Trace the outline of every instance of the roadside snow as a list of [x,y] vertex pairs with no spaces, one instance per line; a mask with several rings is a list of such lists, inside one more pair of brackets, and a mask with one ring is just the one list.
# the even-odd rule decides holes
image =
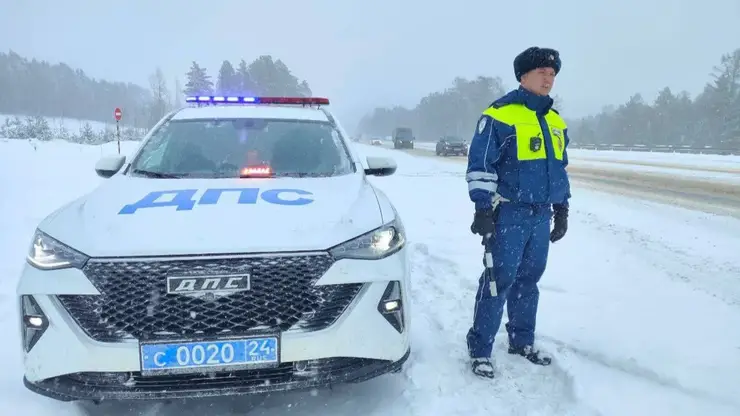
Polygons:
[[[111,122],[107,123],[96,121],[83,120],[60,117],[43,117],[47,122],[52,130],[62,128],[71,133],[78,133],[87,123],[96,132],[100,132],[108,130],[115,130],[115,123],[113,120],[113,110],[111,110]],[[21,115],[12,115],[0,114],[0,125],[6,124],[6,121],[11,121],[16,117],[23,121],[27,118],[27,116]],[[121,123],[121,127],[126,126],[125,119]]]

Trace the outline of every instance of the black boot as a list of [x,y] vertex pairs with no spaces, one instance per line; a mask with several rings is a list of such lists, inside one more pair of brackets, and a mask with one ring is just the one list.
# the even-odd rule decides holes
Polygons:
[[515,347],[509,346],[508,353],[522,356],[532,363],[539,365],[546,366],[551,364],[552,358],[538,350],[535,350],[533,346],[529,345],[522,347]]
[[480,377],[489,378],[491,379],[494,378],[494,369],[493,364],[490,359],[486,358],[477,358],[471,360],[471,365],[473,373]]

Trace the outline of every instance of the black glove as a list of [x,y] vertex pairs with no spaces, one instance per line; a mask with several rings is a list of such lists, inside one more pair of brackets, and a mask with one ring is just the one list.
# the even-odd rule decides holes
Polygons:
[[555,204],[553,205],[554,215],[554,225],[553,229],[550,234],[550,241],[553,243],[558,241],[564,237],[567,231],[568,225],[568,217],[569,209],[567,205]]
[[493,234],[495,230],[495,225],[498,207],[494,209],[476,210],[474,217],[473,223],[471,225],[470,229],[472,233],[484,236],[488,234]]

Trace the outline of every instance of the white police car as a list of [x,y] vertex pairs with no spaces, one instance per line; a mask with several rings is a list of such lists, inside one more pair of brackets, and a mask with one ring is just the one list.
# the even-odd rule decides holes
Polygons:
[[399,370],[409,355],[406,239],[402,222],[388,198],[367,181],[366,175],[392,175],[397,168],[392,159],[368,157],[364,160],[350,147],[346,134],[326,108],[329,100],[318,98],[187,97],[193,105],[170,113],[152,129],[130,160],[120,155],[101,159],[94,169],[106,180],[99,188],[50,214],[37,228],[17,287],[25,368],[24,384],[34,392],[60,400],[157,399],[244,394],[317,387],[364,380]]

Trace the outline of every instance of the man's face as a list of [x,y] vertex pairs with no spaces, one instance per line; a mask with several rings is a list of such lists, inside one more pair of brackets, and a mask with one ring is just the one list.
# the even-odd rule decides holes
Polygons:
[[537,68],[523,75],[521,81],[522,86],[528,90],[538,95],[545,96],[549,95],[549,94],[552,89],[555,79],[555,72],[553,68],[546,67],[544,68]]

